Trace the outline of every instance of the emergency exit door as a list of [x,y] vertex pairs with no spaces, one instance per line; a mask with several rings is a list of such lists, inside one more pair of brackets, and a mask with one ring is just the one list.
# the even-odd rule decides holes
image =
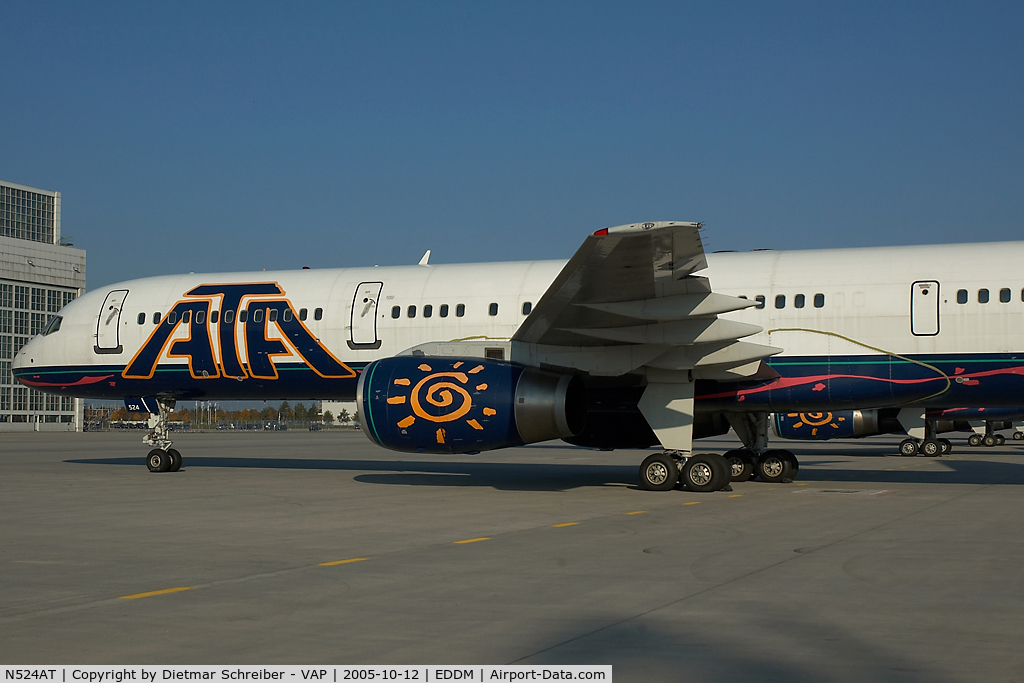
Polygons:
[[919,281],[912,284],[911,301],[911,332],[916,336],[933,336],[939,333],[939,283],[935,281]]
[[114,290],[107,295],[99,312],[97,323],[96,342],[93,350],[97,353],[105,353],[114,354],[121,353],[123,349],[119,339],[120,318],[124,302],[128,294],[128,290]]
[[363,282],[356,287],[351,311],[349,347],[353,349],[375,349],[380,348],[382,342],[378,339],[376,326],[378,303],[383,286],[382,282]]

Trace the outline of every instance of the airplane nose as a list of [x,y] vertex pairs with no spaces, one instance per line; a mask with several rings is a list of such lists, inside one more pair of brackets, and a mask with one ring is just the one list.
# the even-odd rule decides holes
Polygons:
[[32,339],[23,347],[18,352],[12,362],[12,372],[21,368],[28,367],[35,364],[35,351],[38,350],[38,339]]

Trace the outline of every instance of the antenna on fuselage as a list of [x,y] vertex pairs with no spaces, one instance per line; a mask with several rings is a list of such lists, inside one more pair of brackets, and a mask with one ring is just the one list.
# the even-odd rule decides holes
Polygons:
[[418,263],[418,265],[423,266],[427,266],[430,264],[428,263],[431,252],[428,248]]

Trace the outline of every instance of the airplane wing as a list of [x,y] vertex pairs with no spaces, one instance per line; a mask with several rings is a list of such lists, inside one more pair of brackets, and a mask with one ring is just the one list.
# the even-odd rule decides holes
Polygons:
[[613,377],[628,374],[643,374],[647,383],[638,407],[664,448],[685,453],[692,450],[695,379],[739,380],[749,377],[776,376],[761,360],[783,350],[740,340],[761,331],[760,326],[718,318],[719,314],[751,307],[754,302],[713,292],[708,279],[693,274],[707,267],[697,223],[648,222],[603,229],[590,236],[568,262],[511,340],[511,359],[533,366]]
[[588,236],[513,336],[513,357],[534,365],[569,368],[600,375],[620,375],[645,369],[649,375],[664,371],[686,371],[688,378],[738,379],[758,372],[761,359],[782,350],[738,340],[761,331],[759,326],[717,318],[718,314],[754,306],[754,302],[713,292],[707,279],[693,274],[708,267],[700,236],[701,224],[689,222],[647,222],[607,228]]

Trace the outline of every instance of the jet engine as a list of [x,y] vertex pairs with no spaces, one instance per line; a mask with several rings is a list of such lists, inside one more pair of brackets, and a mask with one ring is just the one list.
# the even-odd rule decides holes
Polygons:
[[889,433],[898,433],[902,431],[900,423],[890,411],[868,410],[848,410],[833,412],[778,412],[774,414],[772,422],[773,430],[778,437],[787,439],[804,440],[826,440],[840,438],[856,438]]
[[547,372],[504,361],[476,358],[409,356],[397,356],[373,362],[362,371],[357,387],[357,408],[362,429],[371,440],[388,449],[410,452],[450,453],[471,453],[578,435],[582,432],[586,421],[587,402],[585,387],[577,376]]

